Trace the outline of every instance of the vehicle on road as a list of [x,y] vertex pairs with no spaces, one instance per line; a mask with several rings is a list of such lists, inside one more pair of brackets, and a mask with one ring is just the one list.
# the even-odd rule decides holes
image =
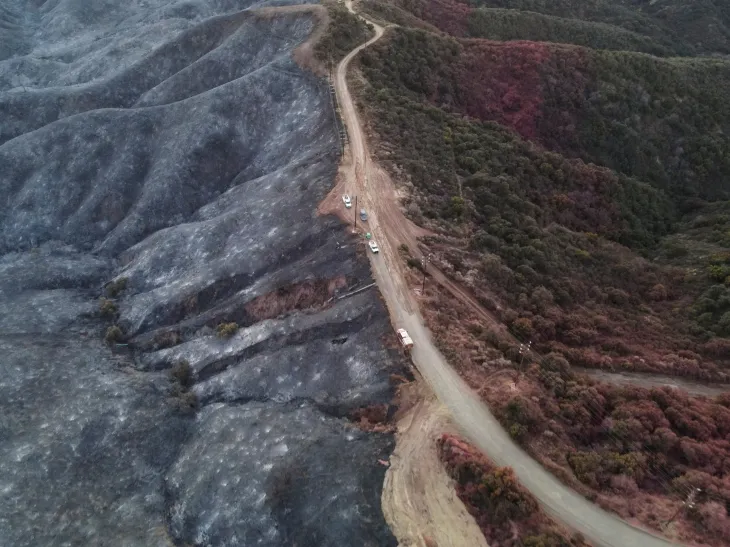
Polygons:
[[361,209],[360,210],[360,219],[363,221],[367,221],[368,217],[368,216],[365,209],[363,208]]
[[379,248],[377,244],[374,240],[370,240],[368,244],[370,248],[373,253],[377,253],[379,252]]
[[348,194],[344,194],[342,198],[346,208],[351,208],[352,203],[351,202],[350,196]]
[[402,346],[408,351],[412,348],[413,342],[406,330],[400,327],[397,331],[398,338]]

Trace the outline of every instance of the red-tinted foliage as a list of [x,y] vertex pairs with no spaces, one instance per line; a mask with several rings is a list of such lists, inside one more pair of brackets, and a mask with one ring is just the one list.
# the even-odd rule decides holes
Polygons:
[[471,7],[463,3],[452,0],[430,0],[419,5],[420,9],[420,16],[423,20],[432,24],[441,30],[455,36],[466,37],[467,21],[469,14],[473,11]]
[[[457,481],[457,493],[478,522],[488,542],[492,547],[516,547],[522,545],[567,545],[571,544],[561,533],[548,517],[540,510],[536,501],[528,491],[519,484],[511,468],[495,466],[472,446],[448,434],[444,434],[438,439],[439,454],[448,472]],[[584,545],[583,540],[577,540],[572,545]]]
[[460,83],[463,94],[460,98],[462,110],[470,116],[484,120],[493,120],[513,128],[526,139],[537,139],[537,120],[542,116],[543,90],[540,66],[551,56],[548,44],[532,42],[513,42],[508,44],[479,40],[467,42],[461,57],[462,61]]

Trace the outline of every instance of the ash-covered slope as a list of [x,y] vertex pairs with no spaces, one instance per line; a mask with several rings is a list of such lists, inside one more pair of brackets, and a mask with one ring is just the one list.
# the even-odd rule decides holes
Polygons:
[[[383,470],[376,460],[387,457],[393,442],[389,435],[361,432],[342,417],[356,407],[389,401],[396,358],[381,343],[389,329],[386,311],[371,290],[338,301],[332,297],[370,282],[369,267],[336,220],[316,217],[316,206],[330,188],[338,160],[336,131],[325,84],[290,60],[292,50],[308,36],[315,19],[306,11],[259,17],[249,1],[148,2],[50,1],[40,5],[0,0],[0,27],[6,30],[0,52],[0,455],[0,544],[17,546],[70,545],[395,545],[379,510]],[[176,390],[167,370],[182,359],[190,363],[200,410],[190,412],[190,395]],[[117,316],[102,318],[98,299],[106,282],[125,277],[128,286],[116,299]],[[129,346],[106,347],[102,335],[114,321],[126,331]],[[242,328],[227,340],[214,335],[217,324],[236,321]]]

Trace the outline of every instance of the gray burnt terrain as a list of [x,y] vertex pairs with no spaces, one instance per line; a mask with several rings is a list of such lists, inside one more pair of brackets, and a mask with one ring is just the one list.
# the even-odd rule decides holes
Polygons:
[[[260,17],[250,11],[262,5],[243,0],[174,1],[0,0],[0,489],[0,545],[9,547],[81,545],[108,546],[294,546],[395,545],[379,507],[384,468],[377,462],[392,451],[392,436],[361,431],[344,418],[353,408],[390,401],[389,375],[397,371],[397,357],[382,345],[390,331],[386,311],[372,289],[339,300],[335,297],[371,283],[367,261],[336,220],[315,216],[316,205],[330,189],[338,161],[337,135],[326,84],[293,63],[290,52],[312,31],[313,17],[302,12]],[[102,318],[99,299],[107,282],[125,278],[128,286],[114,298],[118,316]],[[174,383],[168,370],[185,359],[195,375],[187,393]],[[103,333],[114,321],[124,329],[129,346],[106,346]],[[231,338],[216,337],[216,325],[235,321],[241,327]],[[306,310],[296,310],[296,290],[315,292]],[[191,410],[193,392],[200,406]]]

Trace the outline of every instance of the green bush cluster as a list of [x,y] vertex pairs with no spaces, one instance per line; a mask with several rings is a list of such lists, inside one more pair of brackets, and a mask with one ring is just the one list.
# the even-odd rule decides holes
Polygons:
[[[676,55],[693,55],[706,52],[730,53],[730,12],[722,3],[711,0],[698,0],[689,5],[682,0],[666,0],[659,2],[643,0],[469,0],[470,4],[476,7],[516,9],[523,13],[548,15],[580,22],[600,23],[614,28],[619,37],[624,35],[621,30],[644,37],[648,41],[654,42]],[[541,39],[539,34],[531,35],[527,32],[544,33],[532,22],[536,19],[530,16],[524,24],[525,30],[524,39]],[[589,46],[600,47],[603,32],[595,31],[597,41]],[[626,38],[627,50],[636,41]]]
[[347,10],[344,5],[332,1],[325,4],[329,15],[330,21],[324,34],[315,47],[315,52],[320,61],[336,63],[359,44],[364,42],[373,34],[367,23]]
[[612,452],[598,453],[600,452],[577,452],[568,454],[567,459],[577,478],[582,482],[596,488],[604,489],[609,487],[611,477],[617,475],[624,475],[638,481],[642,479],[646,464],[646,456],[639,452],[620,453]]
[[105,341],[108,345],[112,345],[123,342],[124,338],[124,333],[122,329],[117,325],[113,325],[108,327],[105,333]]
[[112,319],[116,317],[118,313],[118,308],[116,304],[111,300],[106,298],[101,298],[99,302],[99,312],[103,318]]
[[237,332],[239,328],[238,324],[234,322],[225,322],[217,325],[216,332],[219,338],[229,338]]
[[692,311],[699,326],[707,332],[720,336],[730,336],[730,288],[726,285],[713,285],[701,294],[694,305]]
[[116,298],[120,294],[127,288],[128,280],[126,277],[121,277],[107,284],[105,288],[106,295],[110,298]]
[[662,44],[651,38],[623,28],[604,23],[552,16],[534,12],[505,9],[481,8],[473,11],[466,20],[468,33],[471,37],[505,41],[510,40],[533,40],[549,42],[572,44],[600,49],[638,51],[663,56],[674,54],[676,50],[668,45]]

